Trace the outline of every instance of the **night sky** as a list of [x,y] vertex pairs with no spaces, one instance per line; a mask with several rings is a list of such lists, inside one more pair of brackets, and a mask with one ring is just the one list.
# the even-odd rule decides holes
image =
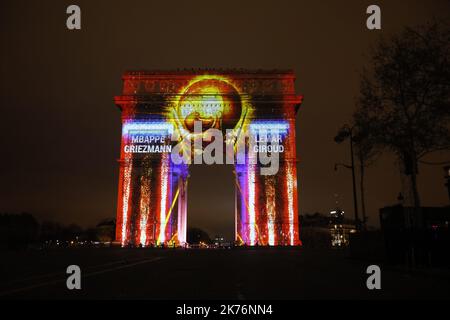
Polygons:
[[[121,75],[125,70],[195,68],[294,69],[297,76],[296,91],[306,97],[298,115],[297,146],[299,157],[299,209],[301,214],[312,212],[326,212],[335,207],[335,200],[348,213],[352,212],[351,174],[349,170],[334,171],[334,163],[349,161],[348,146],[334,144],[333,138],[339,127],[350,120],[358,90],[359,72],[368,61],[367,52],[381,35],[388,36],[406,26],[412,26],[429,21],[432,17],[450,19],[449,0],[419,1],[183,1],[2,1],[0,5],[1,63],[0,105],[1,109],[0,212],[31,212],[39,218],[88,226],[94,225],[104,218],[115,217],[121,132],[120,112],[113,102],[113,96],[121,94]],[[234,229],[234,192],[232,166],[193,167],[190,180],[188,225],[203,227],[213,236],[218,233],[231,237]],[[395,203],[400,189],[400,177],[392,155],[384,155],[367,173],[367,203],[371,224],[378,225],[378,208]],[[421,166],[419,179],[423,205],[448,205],[442,167]],[[378,4],[382,10],[382,31],[370,31],[365,28],[366,9],[369,4]],[[82,12],[82,31],[66,30],[66,7],[71,4],[80,5]],[[427,160],[448,160],[443,153]]]

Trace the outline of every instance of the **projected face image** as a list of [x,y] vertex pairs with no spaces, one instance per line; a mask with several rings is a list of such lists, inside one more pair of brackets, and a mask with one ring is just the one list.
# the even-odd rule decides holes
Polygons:
[[183,91],[177,106],[176,114],[180,125],[190,133],[194,133],[194,122],[199,120],[202,124],[202,132],[212,128],[225,130],[235,128],[243,114],[243,110],[241,98],[239,93],[235,87],[223,79],[200,79],[191,82]]

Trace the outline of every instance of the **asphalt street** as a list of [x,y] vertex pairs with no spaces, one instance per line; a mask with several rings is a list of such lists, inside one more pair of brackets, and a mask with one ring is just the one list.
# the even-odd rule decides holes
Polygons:
[[[2,252],[0,267],[0,299],[198,299],[222,299],[241,300],[264,299],[373,299],[450,298],[450,272],[441,271],[407,272],[402,268],[394,268],[381,265],[381,290],[368,290],[366,284],[366,268],[373,263],[349,259],[345,251],[320,249],[272,249],[268,248],[248,249],[132,249],[110,248],[76,248],[18,252]],[[66,285],[66,270],[69,265],[78,265],[81,270],[81,290],[69,290]]]

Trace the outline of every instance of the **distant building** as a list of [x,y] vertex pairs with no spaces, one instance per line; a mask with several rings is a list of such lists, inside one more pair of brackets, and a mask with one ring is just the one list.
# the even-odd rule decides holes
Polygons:
[[449,199],[450,199],[450,166],[446,166],[445,168],[444,166],[445,175],[444,177],[446,181],[445,184],[446,188],[447,187]]
[[97,224],[97,225],[95,229],[96,236],[99,241],[102,242],[110,242],[114,241],[116,225],[115,219],[106,219]]
[[330,238],[329,225],[329,216],[317,212],[316,213],[310,214],[307,213],[299,217],[301,233],[301,240],[303,245],[307,247],[316,248],[328,248],[331,242]]
[[330,229],[331,243],[332,247],[343,247],[349,245],[350,234],[356,232],[355,226],[344,219],[344,211],[338,208],[330,212],[330,222],[329,220]]
[[449,229],[450,217],[450,207],[422,207],[417,211],[412,207],[405,207],[401,205],[396,205],[380,209],[380,221],[381,227],[385,241],[386,253],[388,261],[392,263],[405,263],[406,255],[413,255],[414,262],[421,265],[450,265],[450,233]]
[[234,246],[232,245],[234,244],[229,241],[227,241],[224,237],[220,235],[216,235],[213,242],[215,247],[222,248],[226,248]]
[[220,235],[216,235],[214,239],[214,244],[217,246],[219,246],[225,242],[225,241],[224,237]]

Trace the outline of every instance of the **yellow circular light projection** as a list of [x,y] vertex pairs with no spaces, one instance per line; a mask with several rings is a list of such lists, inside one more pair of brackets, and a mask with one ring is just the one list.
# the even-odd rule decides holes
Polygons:
[[178,117],[183,127],[191,133],[194,133],[194,125],[195,121],[200,121],[202,125],[202,132],[212,128],[225,130],[234,128],[239,121],[242,115],[242,102],[238,91],[229,83],[220,79],[201,79],[190,84],[184,91],[178,102],[177,111]]

